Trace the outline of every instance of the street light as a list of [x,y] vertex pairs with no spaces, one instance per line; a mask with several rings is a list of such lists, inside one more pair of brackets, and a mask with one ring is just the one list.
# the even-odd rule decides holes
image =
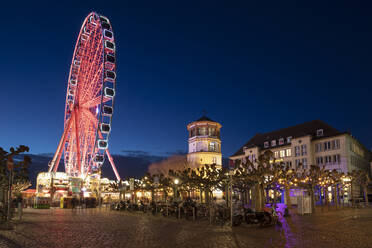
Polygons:
[[179,179],[175,178],[174,181],[175,186],[174,193],[174,197],[175,201],[177,196],[178,199],[177,189],[177,185],[179,184]]

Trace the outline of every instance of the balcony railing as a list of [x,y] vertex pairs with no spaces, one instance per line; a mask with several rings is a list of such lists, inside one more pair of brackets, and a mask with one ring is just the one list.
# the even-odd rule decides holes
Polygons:
[[188,136],[191,138],[196,137],[204,137],[213,138],[220,139],[220,135],[213,135],[199,134],[194,135],[196,134]]

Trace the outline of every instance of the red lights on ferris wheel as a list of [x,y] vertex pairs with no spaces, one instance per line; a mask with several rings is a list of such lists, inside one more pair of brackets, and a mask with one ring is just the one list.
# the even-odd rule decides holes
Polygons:
[[115,43],[113,31],[110,22],[107,17],[99,15],[93,12],[86,17],[80,31],[73,55],[67,89],[65,109],[65,117],[64,132],[52,161],[49,171],[57,171],[58,165],[63,152],[64,156],[65,171],[71,176],[78,176],[93,173],[98,170],[103,163],[106,153],[109,157],[109,160],[114,170],[117,179],[120,179],[112,159],[107,150],[112,118],[115,93],[116,75],[116,70]]

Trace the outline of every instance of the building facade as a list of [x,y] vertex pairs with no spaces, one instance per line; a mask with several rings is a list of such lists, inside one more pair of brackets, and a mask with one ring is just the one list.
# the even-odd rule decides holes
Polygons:
[[193,169],[194,168],[207,164],[215,164],[222,167],[222,158],[221,147],[220,130],[222,126],[221,124],[212,120],[205,116],[204,116],[186,126],[189,133],[188,144],[188,149],[187,160]]
[[267,150],[271,150],[274,154],[276,161],[285,163],[293,167],[298,166],[304,170],[309,169],[311,165],[325,166],[325,169],[330,170],[334,169],[346,173],[355,170],[364,170],[369,171],[371,153],[357,139],[347,132],[341,132],[322,121],[318,120],[314,120],[309,122],[286,128],[262,134],[257,134],[253,137],[234,154],[229,158],[232,160],[239,160],[244,161],[247,159],[254,161],[261,154]]

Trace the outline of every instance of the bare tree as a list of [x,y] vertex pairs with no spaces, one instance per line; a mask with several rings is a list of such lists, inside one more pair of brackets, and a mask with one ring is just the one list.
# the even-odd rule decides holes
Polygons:
[[238,160],[235,165],[235,175],[245,179],[246,183],[250,183],[253,185],[254,201],[254,207],[255,211],[263,211],[265,203],[265,190],[268,186],[272,186],[278,183],[279,179],[283,177],[284,169],[284,165],[281,163],[277,163],[274,158],[274,154],[270,151],[266,151],[263,155],[262,153],[255,161],[246,160],[243,164]]
[[30,181],[17,181],[19,182],[15,182],[12,186],[13,194],[18,195],[23,191],[31,186],[31,185]]

